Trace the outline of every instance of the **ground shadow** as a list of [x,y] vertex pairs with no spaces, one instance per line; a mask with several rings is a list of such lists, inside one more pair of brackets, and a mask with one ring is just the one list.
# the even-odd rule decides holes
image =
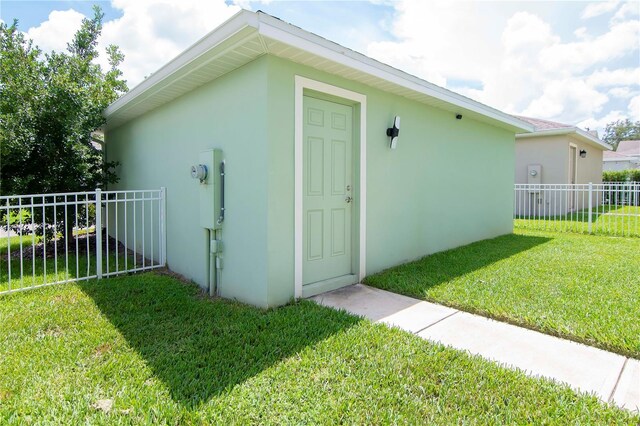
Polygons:
[[468,245],[433,254],[409,263],[388,269],[365,279],[365,283],[380,288],[407,293],[400,290],[426,290],[499,261],[528,250],[552,240],[552,238],[537,236],[510,234],[495,238],[476,242]]
[[87,282],[79,284],[134,349],[142,356],[158,378],[169,387],[173,400],[187,407],[194,407],[245,381],[278,362],[336,333],[351,327],[360,320],[355,317],[305,301],[275,309],[263,310],[220,299],[212,300],[202,295],[194,285],[180,283],[174,279],[156,274],[145,274],[110,279],[102,282]]

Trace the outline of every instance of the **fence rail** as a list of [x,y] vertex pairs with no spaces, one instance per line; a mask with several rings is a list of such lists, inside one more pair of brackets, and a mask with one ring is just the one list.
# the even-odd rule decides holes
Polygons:
[[125,273],[143,271],[162,267],[166,265],[165,189],[156,190],[102,191],[20,195],[0,197],[0,295],[55,284],[101,278]]
[[640,183],[612,183],[598,184],[515,184],[514,211],[514,227],[521,228],[567,232],[590,233],[607,235],[640,237]]

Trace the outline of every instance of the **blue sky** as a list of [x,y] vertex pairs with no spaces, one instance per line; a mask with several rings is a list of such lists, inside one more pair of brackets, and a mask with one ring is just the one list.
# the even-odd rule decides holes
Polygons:
[[563,2],[541,1],[435,1],[419,0],[329,1],[161,0],[45,1],[0,0],[0,19],[6,22],[18,19],[20,28],[44,50],[63,49],[84,16],[90,16],[93,4],[100,5],[106,17],[101,45],[118,44],[127,56],[122,68],[131,87],[238,11],[240,7],[264,11],[305,29],[425,79],[507,112],[543,118],[600,129],[608,122],[623,118],[640,119],[640,1]]

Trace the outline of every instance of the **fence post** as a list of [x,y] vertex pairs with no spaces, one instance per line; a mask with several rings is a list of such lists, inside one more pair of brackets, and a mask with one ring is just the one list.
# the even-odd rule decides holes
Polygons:
[[97,188],[95,192],[95,200],[96,222],[95,226],[96,238],[96,271],[97,279],[102,279],[102,216],[101,212],[102,205],[101,201],[102,197],[100,188]]
[[589,187],[588,200],[588,233],[591,234],[592,232],[592,218],[593,196],[593,186],[592,182],[589,182]]
[[159,224],[161,233],[161,238],[160,242],[161,246],[160,248],[161,254],[161,258],[160,258],[162,266],[166,266],[166,254],[167,250],[166,229],[166,188],[161,186],[160,191],[160,211],[161,209],[160,217],[161,223]]

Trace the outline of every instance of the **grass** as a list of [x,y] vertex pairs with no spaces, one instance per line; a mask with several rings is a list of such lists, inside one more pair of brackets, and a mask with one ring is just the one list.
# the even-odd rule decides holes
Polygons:
[[196,288],[153,273],[46,288],[0,297],[0,424],[272,424],[384,424],[393,423],[418,424],[507,424],[638,424],[639,416],[601,403],[594,396],[579,394],[551,381],[531,378],[477,357],[425,341],[413,335],[304,301],[273,310],[261,310],[229,301],[205,299]]
[[[96,246],[93,240],[89,245],[89,251],[87,255],[87,245],[84,238],[86,232],[78,238],[78,254],[74,253],[76,246],[74,240],[70,242],[71,248],[67,258],[63,246],[58,247],[56,260],[53,246],[48,245],[45,258],[42,248],[42,237],[28,236],[22,236],[23,259],[16,255],[21,251],[20,237],[0,238],[0,291],[13,290],[71,280],[76,278],[81,279],[96,275]],[[102,267],[103,273],[119,271],[125,271],[134,267],[143,267],[141,257],[135,262],[135,257],[131,251],[125,256],[124,250],[120,248],[116,256],[115,248],[112,244],[109,250],[109,256],[103,256]],[[32,243],[36,245],[36,256],[31,256]],[[150,266],[150,259],[145,259],[145,266]],[[8,252],[12,254],[10,264],[7,257]],[[158,259],[153,260],[157,263]]]
[[443,304],[596,346],[640,359],[640,271],[640,239],[537,232],[519,230],[514,234],[478,242],[467,246],[435,254],[366,278],[366,284],[398,293]]
[[[592,233],[600,235],[640,237],[640,206],[624,206],[602,205],[593,208],[591,216],[592,226]],[[587,209],[556,216],[544,216],[544,211],[540,211],[541,217],[533,217],[519,216],[514,219],[514,227],[521,229],[530,229],[554,232],[562,232],[589,233],[589,213]]]

